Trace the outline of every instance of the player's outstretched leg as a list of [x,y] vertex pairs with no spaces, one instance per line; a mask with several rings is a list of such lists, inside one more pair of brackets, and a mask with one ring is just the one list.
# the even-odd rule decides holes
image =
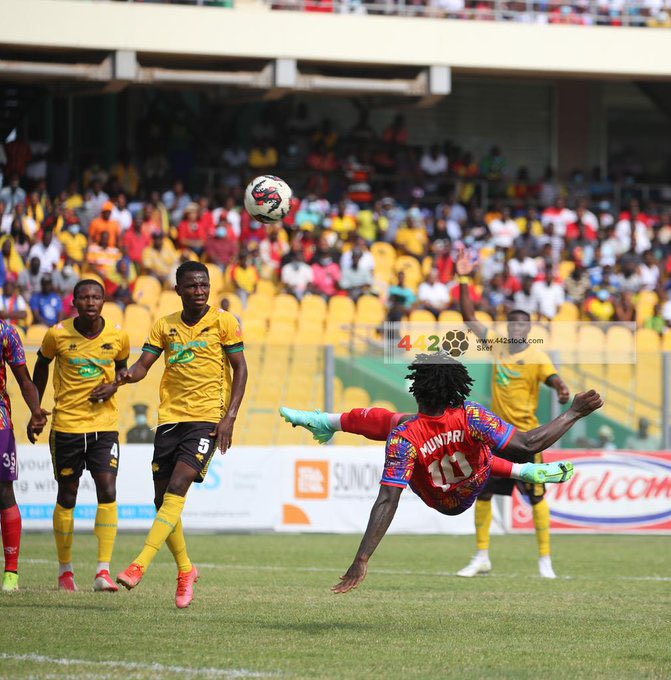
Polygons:
[[552,463],[530,463],[522,464],[519,479],[527,483],[534,484],[563,483],[570,480],[574,473],[574,467],[572,461],[559,461]]
[[[318,410],[308,411],[293,409],[286,407],[280,407],[280,413],[284,420],[289,423],[294,427],[299,426],[306,428],[312,433],[314,439],[321,444],[328,442],[336,432],[342,428],[336,426],[334,418],[330,417],[332,414],[325,413]],[[338,416],[339,421],[339,414],[333,414]]]

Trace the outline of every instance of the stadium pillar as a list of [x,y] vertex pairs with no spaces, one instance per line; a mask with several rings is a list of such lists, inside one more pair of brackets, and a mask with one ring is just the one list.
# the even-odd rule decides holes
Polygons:
[[661,446],[662,450],[668,450],[669,446],[669,419],[671,404],[671,353],[667,352],[663,352],[662,357],[663,374],[662,387],[662,406],[661,429]]
[[[335,411],[334,391],[335,365],[335,355],[333,345],[328,345],[324,347],[324,412],[331,413]],[[329,444],[333,443],[330,440]]]

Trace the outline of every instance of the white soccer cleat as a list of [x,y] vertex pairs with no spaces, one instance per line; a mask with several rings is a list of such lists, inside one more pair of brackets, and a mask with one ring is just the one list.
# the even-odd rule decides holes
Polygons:
[[557,577],[554,571],[551,560],[550,556],[544,556],[539,558],[539,562],[538,563],[540,576],[543,578],[552,579],[556,579]]
[[486,558],[475,556],[467,566],[457,572],[457,576],[464,577],[473,577],[479,574],[486,574],[490,572],[492,568],[490,560]]

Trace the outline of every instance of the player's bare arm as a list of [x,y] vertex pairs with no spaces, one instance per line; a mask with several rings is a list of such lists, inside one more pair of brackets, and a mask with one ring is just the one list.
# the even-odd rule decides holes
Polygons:
[[551,422],[526,432],[516,431],[506,449],[507,453],[529,455],[543,451],[558,440],[580,419],[585,417],[603,406],[604,401],[595,390],[576,394],[570,408]]
[[117,387],[125,384],[138,382],[145,378],[149,370],[159,357],[158,355],[147,351],[143,351],[139,359],[129,368],[125,368],[117,371],[115,383]]
[[[46,359],[38,352],[36,361],[33,372],[32,382],[37,391],[38,407],[44,395],[49,375],[49,361]],[[33,431],[29,423],[27,430],[27,434],[30,441],[34,442],[35,437],[41,432]]]
[[372,509],[368,525],[354,560],[352,564],[337,584],[332,587],[333,592],[339,594],[346,593],[355,588],[366,578],[368,561],[386,533],[395,515],[403,488],[389,485],[381,485],[377,499]]
[[557,392],[558,398],[560,404],[566,404],[568,401],[570,396],[570,392],[566,384],[558,374],[554,374],[547,379],[546,384]]
[[31,413],[31,417],[27,427],[27,434],[30,442],[34,444],[38,435],[42,433],[47,422],[47,416],[51,413],[40,407],[41,396],[36,386],[31,379],[25,364],[15,365],[10,365],[12,372],[20,388],[22,396]]
[[111,398],[117,392],[119,385],[117,381],[120,373],[127,369],[127,360],[115,362],[115,382],[111,383],[102,383],[92,390],[89,401],[98,403],[103,402]]
[[[468,283],[460,278],[459,286],[460,300],[460,307],[463,319],[467,323],[469,328],[480,338],[485,338],[487,334],[487,329],[481,322],[477,321],[475,314],[475,308],[470,295]],[[456,273],[460,277],[471,277],[475,271],[476,265],[463,248],[459,252],[459,256],[455,264]]]
[[217,446],[223,456],[230,447],[232,442],[233,429],[240,405],[244,396],[248,373],[244,352],[237,352],[227,356],[233,371],[233,378],[231,390],[231,400],[226,413],[217,425],[214,431],[209,434],[217,439]]

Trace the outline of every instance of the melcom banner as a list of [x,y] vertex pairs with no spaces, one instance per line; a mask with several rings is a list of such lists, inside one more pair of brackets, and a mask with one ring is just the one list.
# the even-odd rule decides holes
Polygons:
[[[551,530],[569,533],[671,533],[671,452],[554,451],[544,455],[547,461],[569,458],[575,463],[575,474],[571,481],[562,485],[547,485],[546,494],[551,510]],[[512,530],[534,530],[531,508],[525,499],[515,490],[512,508]]]

